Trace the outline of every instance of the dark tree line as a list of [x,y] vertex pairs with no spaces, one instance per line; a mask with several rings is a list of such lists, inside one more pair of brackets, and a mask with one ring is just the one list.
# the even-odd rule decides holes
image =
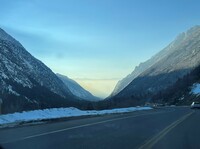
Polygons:
[[185,104],[190,104],[192,101],[199,100],[199,96],[192,95],[190,92],[191,92],[191,86],[195,83],[200,82],[200,65],[197,67],[189,73],[182,78],[179,78],[176,82],[176,83],[166,89],[161,91],[157,94],[153,96],[152,101],[154,102],[158,102],[172,104],[178,105]]

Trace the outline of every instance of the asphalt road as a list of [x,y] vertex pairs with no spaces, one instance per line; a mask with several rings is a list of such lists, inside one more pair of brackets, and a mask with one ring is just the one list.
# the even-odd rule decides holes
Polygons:
[[200,110],[192,110],[187,107],[172,107],[170,108],[164,108],[145,111],[141,111],[124,114],[120,114],[108,115],[96,117],[72,120],[67,120],[63,121],[31,126],[25,126],[14,128],[4,129],[0,129],[0,144],[5,149],[132,149],[136,148],[141,149],[146,149],[150,148],[154,149],[200,149]]

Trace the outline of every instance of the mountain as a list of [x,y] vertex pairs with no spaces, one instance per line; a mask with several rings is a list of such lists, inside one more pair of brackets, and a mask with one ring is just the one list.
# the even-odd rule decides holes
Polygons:
[[114,90],[112,94],[111,99],[119,100],[130,99],[128,100],[135,99],[139,100],[142,99],[146,101],[151,99],[151,97],[160,91],[175,83],[179,78],[181,78],[190,72],[200,64],[200,26],[195,26],[185,32],[180,34],[177,38],[161,51],[150,59],[136,67],[134,71],[129,75],[118,83]]
[[184,76],[184,77],[177,80],[176,83],[161,91],[152,97],[152,102],[157,103],[159,103],[171,105],[186,105],[190,104],[194,101],[200,101],[200,64],[198,67],[193,70],[188,74]]
[[86,90],[82,87],[75,81],[71,79],[66,76],[60,74],[56,74],[60,80],[64,81],[63,82],[69,89],[72,93],[74,95],[81,98],[82,99],[90,101],[96,101],[100,100],[100,98],[93,96],[90,92]]
[[3,102],[2,107],[3,113],[6,113],[19,111],[26,110],[43,108],[52,107],[57,107],[70,105],[70,100],[77,99],[60,79],[46,66],[42,62],[35,58],[16,40],[5,32],[4,30],[0,29],[0,58],[1,56],[0,63],[0,97]]
[[156,62],[158,57],[156,56],[151,59],[143,63],[139,64],[139,66],[136,66],[133,72],[127,76],[123,79],[118,82],[113,91],[111,94],[111,96],[113,96],[117,94],[121,91],[130,83],[139,75],[144,71],[147,69]]

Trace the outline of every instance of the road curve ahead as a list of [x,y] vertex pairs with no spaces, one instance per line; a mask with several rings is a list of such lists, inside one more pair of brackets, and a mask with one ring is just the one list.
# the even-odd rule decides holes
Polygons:
[[190,148],[195,149],[200,149],[200,110],[192,110],[187,107],[172,107],[170,108],[164,108],[145,111],[141,111],[124,114],[117,114],[73,120],[67,120],[60,122],[54,122],[45,124],[30,126],[25,126],[16,128],[2,129],[0,131],[0,144],[5,149],[123,149],[152,149],[186,149]]

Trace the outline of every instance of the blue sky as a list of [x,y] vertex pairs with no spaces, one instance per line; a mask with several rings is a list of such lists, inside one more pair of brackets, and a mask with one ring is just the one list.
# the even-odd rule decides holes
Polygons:
[[55,72],[66,75],[80,83],[84,87],[96,95],[101,97],[105,97],[110,94],[118,80],[123,78],[134,70],[135,66],[149,58],[169,44],[177,35],[195,25],[199,25],[200,21],[199,8],[200,4],[200,0],[108,0],[0,0],[0,26],[23,44],[26,49],[34,56],[42,61]]

